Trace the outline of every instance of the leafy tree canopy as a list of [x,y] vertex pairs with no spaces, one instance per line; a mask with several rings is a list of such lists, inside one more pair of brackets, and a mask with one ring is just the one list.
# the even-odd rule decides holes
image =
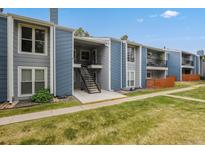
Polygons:
[[74,35],[80,37],[89,37],[90,36],[88,32],[86,31],[81,27],[79,28],[75,31]]
[[128,40],[128,35],[123,35],[121,38],[121,40]]

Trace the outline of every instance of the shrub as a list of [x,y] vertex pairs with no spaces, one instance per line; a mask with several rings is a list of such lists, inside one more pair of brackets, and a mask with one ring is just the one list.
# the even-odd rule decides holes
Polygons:
[[201,81],[202,80],[205,80],[205,77],[204,76],[200,76]]
[[39,90],[36,94],[33,95],[31,99],[33,102],[40,103],[47,103],[52,101],[53,97],[53,95],[51,95],[49,90],[47,89],[41,89],[43,90]]

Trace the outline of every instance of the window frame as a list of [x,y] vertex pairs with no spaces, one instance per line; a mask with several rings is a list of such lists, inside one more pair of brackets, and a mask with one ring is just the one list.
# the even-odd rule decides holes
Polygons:
[[[35,55],[48,56],[48,30],[47,28],[33,25],[19,23],[18,26],[18,53],[20,54]],[[32,30],[32,52],[28,52],[22,51],[22,27],[31,28]],[[36,53],[35,50],[35,45],[36,41],[40,41],[38,40],[36,40],[35,37],[35,31],[36,29],[43,30],[45,31],[44,48],[44,53]]]
[[[128,47],[127,53],[128,51],[127,55],[127,59],[128,63],[135,63],[135,58],[136,60],[135,55],[135,48],[133,47]],[[133,53],[133,59],[132,57],[132,51]],[[134,61],[129,61],[131,60],[134,59],[132,60]],[[130,56],[129,54],[130,52]]]
[[[22,66],[18,66],[18,97],[29,97],[35,94],[35,70],[44,70],[44,87],[45,89],[48,88],[48,68],[46,67],[38,67]],[[30,94],[22,94],[21,91],[22,74],[22,72],[23,68],[24,69],[27,69],[32,71],[32,80],[31,78],[32,86],[32,93]]]
[[[147,71],[147,74],[146,79],[152,79],[152,71]],[[148,77],[148,72],[150,75],[150,77]]]
[[[90,60],[90,50],[80,50],[80,61],[82,61],[89,62]],[[82,52],[87,52],[89,55],[89,59],[88,60],[82,59]]]
[[[128,71],[127,77],[128,76],[127,82],[127,86],[130,87],[135,87],[135,71],[134,70],[130,71],[132,70]],[[133,82],[134,80],[133,85],[128,84],[133,80],[130,80],[132,72],[134,76],[132,77],[134,77]]]

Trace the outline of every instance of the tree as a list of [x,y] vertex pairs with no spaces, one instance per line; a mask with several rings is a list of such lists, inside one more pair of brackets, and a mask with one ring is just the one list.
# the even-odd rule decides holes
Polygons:
[[74,35],[80,37],[89,37],[90,36],[88,32],[86,31],[81,27],[79,28],[75,31]]
[[202,61],[205,62],[205,56],[202,56]]
[[128,35],[123,35],[121,38],[121,40],[128,40]]

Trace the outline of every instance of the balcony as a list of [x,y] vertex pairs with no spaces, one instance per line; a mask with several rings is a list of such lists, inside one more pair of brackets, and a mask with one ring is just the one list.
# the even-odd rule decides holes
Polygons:
[[152,67],[167,67],[167,60],[163,60],[156,58],[148,58],[147,61],[147,66]]
[[74,63],[74,67],[76,68],[80,68],[82,66],[86,66],[91,69],[99,69],[103,68],[102,64],[100,62],[88,61],[83,61],[75,60]]
[[194,66],[194,62],[191,60],[187,58],[182,58],[182,65],[190,66]]

